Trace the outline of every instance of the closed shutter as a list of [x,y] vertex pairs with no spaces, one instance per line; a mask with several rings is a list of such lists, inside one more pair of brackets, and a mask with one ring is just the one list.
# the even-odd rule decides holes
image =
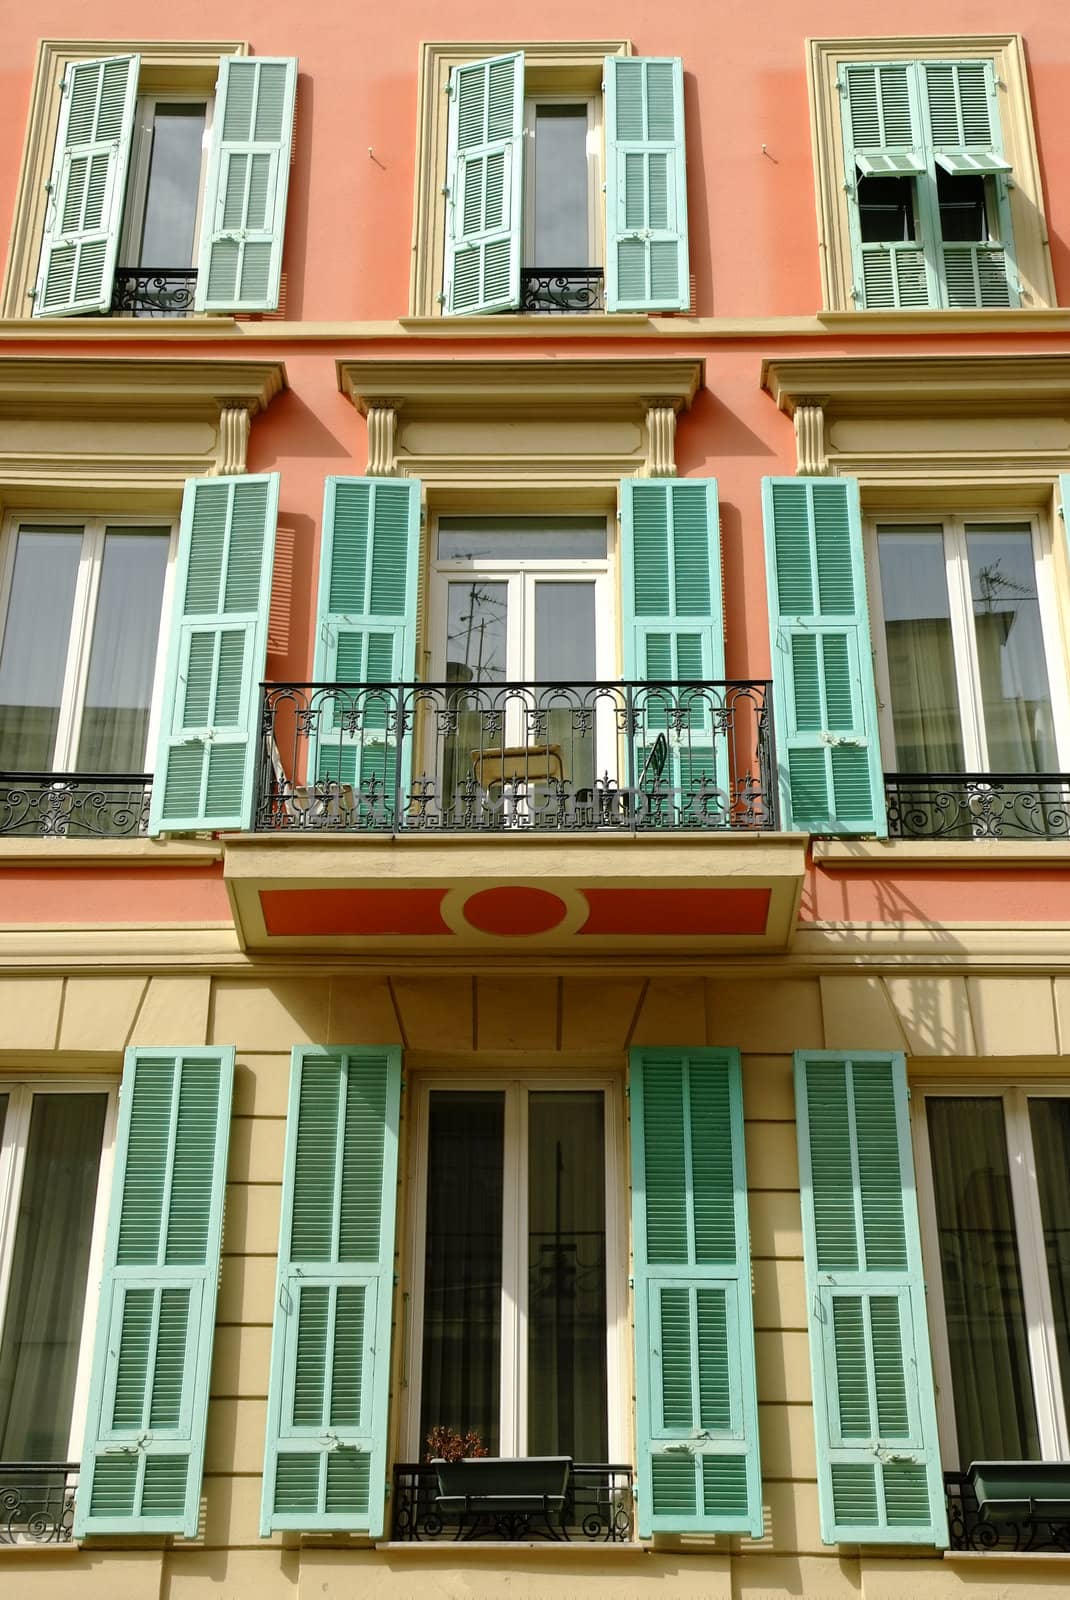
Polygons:
[[[926,164],[914,62],[872,64],[848,64],[839,69],[848,195],[856,201],[860,179],[871,176],[914,179],[913,194],[917,202],[919,175],[926,173]],[[867,309],[924,308],[940,304],[935,263],[926,259],[921,237],[893,242],[863,242],[856,203],[849,206],[855,282],[854,291],[858,303]]]
[[682,63],[681,58],[647,58],[612,56],[605,60],[606,175],[606,303],[608,311],[689,309],[690,301]]
[[74,1529],[75,1538],[104,1533],[197,1533],[223,1216],[223,1202],[235,1052],[231,1046],[213,1049],[128,1049],[121,1091],[117,1151]]
[[318,684],[391,685],[381,697],[363,694],[321,695],[319,713],[312,730],[310,777],[351,787],[358,821],[369,827],[394,825],[396,790],[406,791],[411,762],[411,737],[401,745],[402,770],[398,771],[398,686],[415,677],[417,588],[420,532],[420,481],[412,479],[330,477],[325,489],[314,678]]
[[973,60],[962,62],[921,62],[928,135],[936,166],[952,178],[984,177],[989,188],[989,205],[993,205],[1000,239],[988,241],[940,241],[940,260],[947,307],[954,308],[1016,306],[1019,302],[1013,259],[1011,225],[1006,176],[1012,169],[1003,156],[994,65],[991,61]]
[[643,682],[658,681],[681,684],[663,696],[654,691],[638,695],[639,727],[633,778],[639,781],[647,757],[659,735],[667,740],[671,759],[662,776],[666,788],[672,790],[679,822],[710,826],[722,814],[727,826],[728,790],[728,751],[722,723],[718,736],[713,731],[723,691],[688,693],[686,685],[716,682],[724,678],[723,616],[717,483],[715,479],[626,479],[621,482],[621,520],[625,679]]
[[384,1517],[401,1057],[398,1047],[335,1049],[306,1048],[294,1050],[287,1128],[277,1293],[273,1339],[261,1530],[357,1530],[381,1536]]
[[136,103],[140,57],[132,55],[71,63],[64,78],[54,161],[50,183],[39,273],[33,299],[33,316],[66,316],[110,310]]
[[740,1059],[738,1050],[636,1049],[631,1052],[630,1079],[632,1154],[639,1530],[644,1539],[657,1532],[763,1532]]
[[206,179],[195,301],[196,311],[272,311],[278,308],[297,71],[297,59],[234,57],[221,58]]
[[150,833],[251,827],[253,792],[258,750],[259,686],[264,670],[279,486],[279,474],[186,480],[160,740],[152,793]]
[[447,204],[444,312],[448,315],[486,313],[519,308],[522,221],[524,58],[521,52],[469,63],[454,69],[450,76],[446,188]]
[[899,1053],[795,1052],[796,1100],[821,1529],[824,1542],[948,1545],[948,1538],[925,1307],[925,1289],[910,1141],[905,1060]]
[[783,823],[786,828],[821,833],[886,834],[886,817],[877,723],[876,698],[865,587],[858,488],[854,478],[793,478],[763,479],[763,490],[776,732]]

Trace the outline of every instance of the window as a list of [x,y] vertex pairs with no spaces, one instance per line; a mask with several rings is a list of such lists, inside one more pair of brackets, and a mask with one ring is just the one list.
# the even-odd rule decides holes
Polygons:
[[155,741],[154,708],[158,708],[161,677],[161,620],[175,540],[173,527],[167,523],[101,517],[86,519],[14,516],[10,519],[0,553],[0,768],[9,772],[141,773]]
[[46,316],[98,314],[167,316],[189,311],[263,311],[277,308],[297,62],[227,53],[211,46],[135,45],[122,52],[89,59],[74,41],[43,41],[39,61],[5,297],[8,314]]
[[630,1459],[631,1454],[622,1384],[623,1342],[626,1332],[620,1101],[617,1082],[527,1078],[460,1082],[427,1075],[417,1087],[416,1170],[411,1227],[414,1279],[411,1304],[409,1403],[404,1447],[418,1460],[434,1426],[478,1433],[492,1455],[569,1455],[583,1463]]
[[516,310],[533,312],[686,310],[690,302],[687,244],[682,65],[677,58],[632,58],[626,45],[598,44],[501,46],[501,53],[475,59],[460,46],[425,45],[421,91],[414,302],[417,312],[456,315]]
[[929,1296],[944,1463],[965,1469],[973,1460],[1065,1459],[1070,1453],[1070,1100],[1063,1086],[993,1086],[981,1095],[951,1087],[925,1089],[923,1126],[919,1124],[921,1178],[928,1193],[926,1250],[929,1260]]
[[811,40],[809,46],[824,302],[829,310],[994,309],[1055,304],[1022,43],[1017,35],[883,40]]
[[[52,1083],[0,1081],[0,1462],[61,1463],[77,1458],[81,1445],[88,1380],[89,1337],[95,1317],[95,1287],[103,1246],[103,1215],[115,1113],[114,1088],[95,1081]],[[48,1495],[48,1483],[30,1484],[16,1472],[0,1478],[5,1494],[14,1490],[26,1506],[35,1494]]]

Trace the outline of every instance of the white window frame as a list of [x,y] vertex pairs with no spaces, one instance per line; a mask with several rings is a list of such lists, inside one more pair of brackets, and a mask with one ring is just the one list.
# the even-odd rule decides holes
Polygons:
[[1070,763],[1070,700],[1061,647],[1050,532],[1035,509],[1001,509],[946,513],[893,511],[866,516],[864,523],[867,590],[870,604],[877,688],[880,741],[885,771],[898,771],[878,551],[878,532],[881,527],[942,526],[944,533],[944,554],[965,772],[983,774],[990,770],[983,724],[980,673],[973,625],[965,526],[977,524],[1027,524],[1030,528],[1041,626],[1059,768],[1065,771]]
[[[572,268],[584,267],[599,268],[604,266],[605,219],[604,214],[604,96],[599,94],[554,92],[533,94],[525,86],[523,130],[528,152],[524,164],[522,270],[545,267]],[[586,164],[587,170],[588,256],[586,262],[542,262],[534,259],[535,215],[535,190],[533,164],[537,160],[536,105],[585,105],[587,110]]]
[[139,264],[134,258],[140,253],[139,240],[143,225],[153,144],[155,114],[158,105],[205,105],[205,125],[202,137],[201,158],[197,189],[194,231],[190,262],[148,262],[149,267],[197,267],[202,226],[205,185],[214,109],[214,95],[160,92],[139,96],[136,108],[118,255],[118,269],[135,270]]
[[[1070,1097],[1070,1084],[1064,1081],[994,1079],[965,1085],[961,1080],[930,1080],[915,1086],[912,1098],[912,1128],[921,1228],[922,1255],[926,1268],[926,1300],[934,1370],[940,1447],[944,1462],[958,1461],[958,1443],[936,1211],[934,1180],[925,1104],[929,1098],[999,1099],[1003,1105],[1011,1186],[1033,1392],[1042,1460],[1066,1460],[1070,1455],[1070,1429],[1060,1381],[1059,1362],[1028,1107],[1029,1099]],[[970,1463],[960,1462],[961,1471]]]
[[81,529],[83,534],[71,619],[54,752],[50,770],[56,773],[73,772],[85,703],[91,647],[107,529],[158,527],[170,531],[161,607],[160,626],[153,677],[143,770],[150,774],[158,743],[167,652],[167,620],[171,615],[178,541],[178,522],[174,517],[130,514],[85,516],[46,510],[11,510],[0,527],[0,649],[2,645],[10,602],[18,534],[21,525]]
[[0,1149],[0,1339],[4,1329],[33,1101],[36,1096],[52,1094],[103,1094],[107,1095],[78,1357],[67,1451],[67,1460],[79,1461],[85,1429],[94,1335],[97,1320],[107,1220],[113,1170],[118,1106],[118,1081],[113,1078],[78,1076],[40,1078],[26,1077],[0,1077],[0,1092],[9,1096]]
[[401,1459],[420,1460],[425,1449],[420,1430],[429,1111],[431,1090],[505,1092],[504,1134],[500,1426],[499,1452],[503,1456],[522,1456],[526,1451],[527,1411],[527,1098],[532,1091],[599,1091],[603,1093],[605,1162],[607,1422],[608,1461],[633,1459],[629,1344],[627,1196],[623,1084],[620,1075],[608,1073],[565,1074],[548,1070],[460,1074],[442,1069],[423,1071],[410,1075],[411,1104],[409,1209],[406,1224],[410,1287],[403,1297],[400,1447]]

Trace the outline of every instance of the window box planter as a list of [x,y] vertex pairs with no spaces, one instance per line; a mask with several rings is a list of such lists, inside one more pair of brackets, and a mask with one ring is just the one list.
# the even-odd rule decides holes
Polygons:
[[981,1517],[991,1522],[1017,1520],[1060,1521],[1070,1518],[1070,1462],[975,1462],[970,1465],[967,1476],[976,1496]]

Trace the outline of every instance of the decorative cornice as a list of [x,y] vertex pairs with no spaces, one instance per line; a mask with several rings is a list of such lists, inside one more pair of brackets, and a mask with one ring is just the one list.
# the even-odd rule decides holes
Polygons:
[[278,360],[110,359],[37,356],[30,358],[0,357],[0,414],[27,416],[76,415],[90,409],[93,416],[142,417],[151,412],[153,420],[192,415],[217,420],[222,409],[240,407],[251,416],[265,409],[286,384],[285,366]]
[[525,416],[537,411],[559,417],[588,413],[596,406],[601,415],[633,414],[652,405],[670,406],[675,412],[689,407],[704,378],[704,360],[651,358],[498,360],[396,359],[337,362],[338,386],[365,416],[376,405],[398,405],[398,396],[405,400],[406,418],[488,414]]
[[799,405],[822,406],[826,415],[929,415],[946,409],[1005,415],[1065,410],[1070,401],[1070,355],[1043,353],[969,354],[950,352],[943,354],[894,354],[858,357],[847,356],[771,358],[763,362],[761,384],[785,414],[792,417]]

